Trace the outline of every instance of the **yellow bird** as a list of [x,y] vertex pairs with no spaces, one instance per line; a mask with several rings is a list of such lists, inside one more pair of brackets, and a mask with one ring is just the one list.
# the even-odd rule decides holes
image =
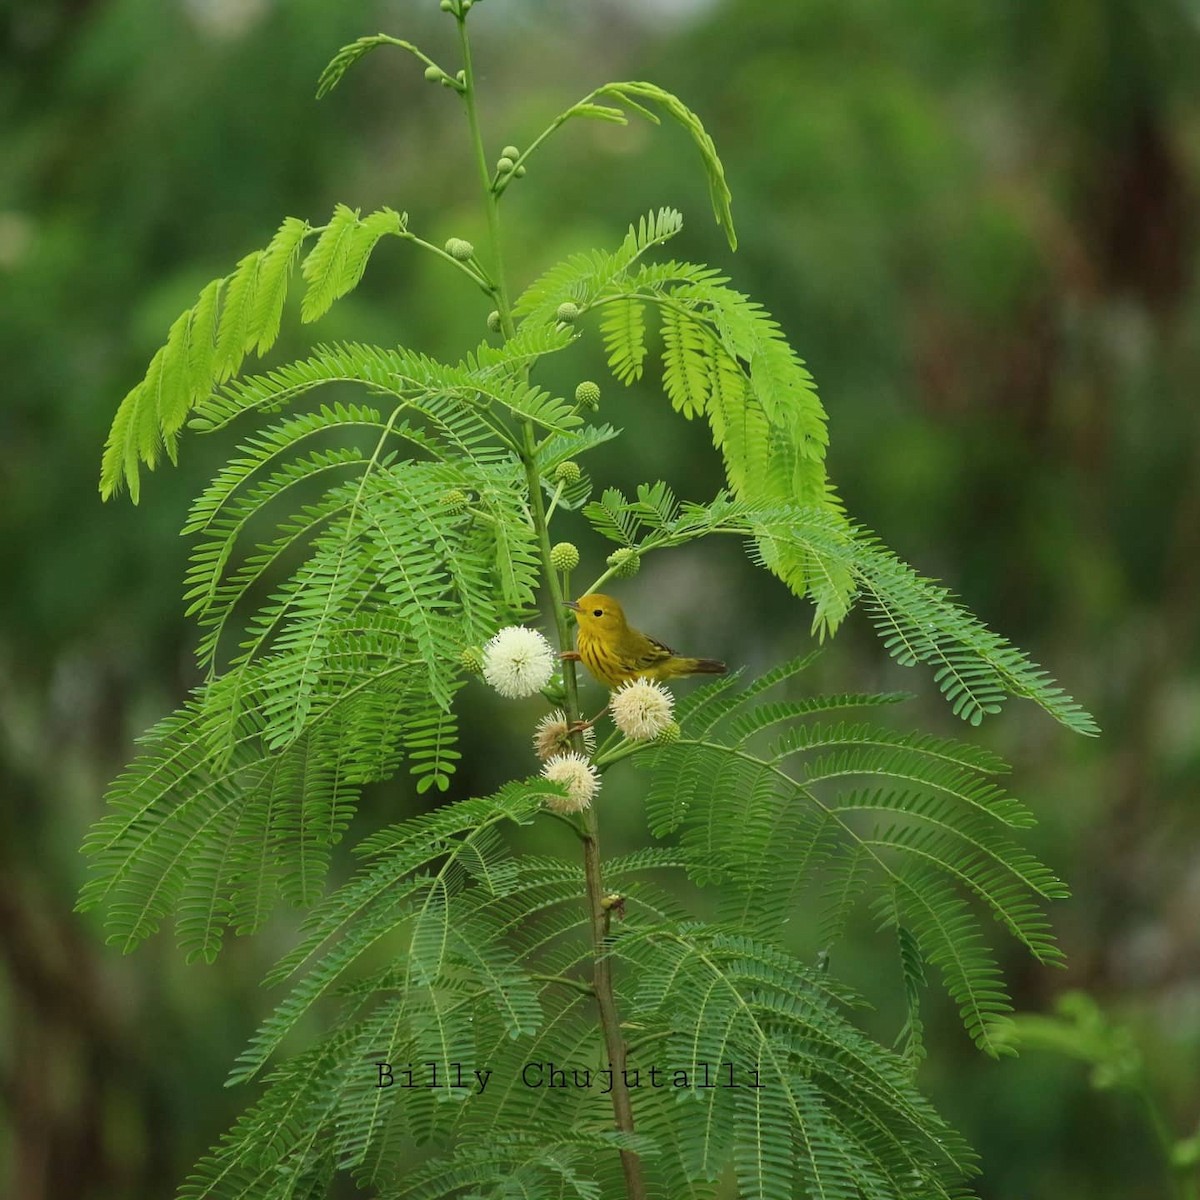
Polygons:
[[588,594],[566,605],[576,613],[579,627],[576,657],[581,660],[595,679],[613,691],[629,680],[639,677],[661,680],[700,673],[723,674],[728,670],[726,664],[717,660],[683,657],[662,643],[630,627],[620,604],[612,597],[602,594]]

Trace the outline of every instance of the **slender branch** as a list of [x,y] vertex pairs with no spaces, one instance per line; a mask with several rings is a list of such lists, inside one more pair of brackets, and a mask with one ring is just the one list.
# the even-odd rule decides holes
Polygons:
[[543,815],[556,819],[568,826],[574,835],[581,840],[586,836],[584,832],[576,822],[571,817],[566,814],[558,813],[548,807],[543,810]]
[[1143,1080],[1132,1085],[1132,1092],[1143,1105],[1172,1183],[1172,1189],[1178,1200],[1195,1200],[1197,1193],[1196,1171],[1193,1167],[1180,1169],[1174,1162],[1174,1149],[1177,1139],[1167,1123],[1162,1111]]
[[559,975],[547,974],[532,974],[528,977],[537,982],[554,983],[573,989],[583,994],[591,996],[595,994],[593,985],[581,980]]
[[498,207],[492,187],[478,114],[472,58],[469,39],[467,33],[465,14],[458,13],[457,20],[463,61],[464,81],[461,91],[465,104],[477,168],[483,189],[489,236],[493,260],[492,278],[495,282],[495,297],[501,321],[501,327],[507,339],[515,333],[505,279]]
[[565,486],[565,480],[560,480],[557,486],[549,507],[546,513],[546,522],[549,523],[560,500]]
[[490,297],[495,295],[495,286],[485,274],[478,273],[467,264],[455,258],[443,249],[406,230],[401,232],[398,236],[419,246],[443,259],[462,272],[486,294]]
[[653,745],[653,740],[648,741],[626,742],[619,742],[613,749],[600,753],[595,760],[595,765],[601,769],[606,769],[613,764]]
[[[616,1127],[623,1132],[634,1133],[632,1103],[624,1077],[626,1050],[620,1023],[606,943],[611,915],[603,906],[604,894],[596,812],[591,806],[582,813],[582,842],[592,938],[593,984],[606,1049],[613,1072],[612,1103]],[[479,121],[473,66],[464,13],[457,14],[463,62],[463,95],[487,216],[497,308],[505,337],[512,338],[515,330],[504,272],[497,197],[488,165]],[[523,443],[520,455],[525,470],[532,516],[537,534],[560,650],[571,649],[572,641],[558,575],[551,561],[551,542],[542,485],[536,462],[536,440],[531,420],[520,419]],[[624,1148],[619,1152],[629,1200],[646,1200],[647,1195],[639,1155]],[[563,662],[567,721],[574,725],[580,714],[578,683],[574,661]],[[583,752],[582,732],[573,734],[576,751]]]

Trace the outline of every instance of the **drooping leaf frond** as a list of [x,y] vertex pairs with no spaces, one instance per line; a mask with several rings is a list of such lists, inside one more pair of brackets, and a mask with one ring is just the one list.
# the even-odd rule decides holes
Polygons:
[[696,114],[674,95],[655,84],[641,81],[610,82],[592,94],[610,98],[657,123],[657,117],[649,105],[654,105],[686,131],[699,151],[705,167],[715,220],[725,234],[731,250],[736,249],[737,243],[731,212],[731,194],[725,179],[724,170],[713,142]]
[[312,322],[328,311],[334,301],[352,290],[360,281],[368,257],[381,237],[387,234],[399,235],[405,227],[406,218],[393,210],[385,208],[360,219],[358,211],[337,204],[331,218],[317,242],[302,264],[302,273],[307,284],[301,310],[302,321]]
[[643,1126],[661,1144],[680,1146],[685,1173],[712,1180],[732,1157],[741,1195],[785,1199],[798,1194],[884,1200],[910,1195],[948,1197],[960,1195],[961,1176],[974,1168],[970,1152],[915,1090],[902,1063],[869,1041],[850,1023],[820,977],[777,950],[740,935],[692,923],[681,927],[652,927],[615,940],[614,950],[644,982],[637,1005],[643,1028],[663,1039],[647,1060],[672,1064],[674,1095],[649,1096]]
[[190,412],[218,386],[236,374],[252,349],[261,358],[276,341],[292,272],[305,239],[319,232],[320,239],[304,261],[303,272],[307,287],[302,307],[304,320],[313,320],[359,282],[369,254],[381,236],[402,233],[407,217],[385,208],[361,220],[356,212],[339,205],[329,225],[321,232],[296,218],[286,218],[266,248],[243,257],[232,274],[206,284],[195,304],[172,324],[165,345],[154,355],[143,379],[127,394],[118,409],[104,451],[99,489],[106,500],[126,485],[135,504],[140,496],[140,464],[153,469],[164,450],[174,462],[178,435]]
[[708,505],[688,503],[675,510],[661,500],[672,496],[664,484],[640,485],[633,501],[616,489],[608,489],[584,510],[593,527],[605,537],[624,546],[636,546],[640,555],[714,534],[734,534],[745,538],[751,558],[783,579],[796,594],[814,600],[813,631],[821,635],[834,631],[856,603],[864,608],[889,654],[903,666],[925,665],[932,668],[937,685],[957,716],[977,726],[986,715],[997,713],[1007,695],[1030,699],[1071,730],[1093,736],[1099,730],[1093,718],[1021,651],[988,628],[956,600],[948,589],[925,577],[887,550],[874,534],[824,506],[758,508],[721,494]]
[[337,86],[347,71],[364,56],[380,46],[390,44],[394,39],[381,35],[371,35],[358,38],[355,42],[342,46],[322,71],[318,81],[316,96],[321,99]]
[[993,1030],[1009,1004],[970,897],[1044,963],[1060,960],[1040,903],[1066,895],[1062,882],[1003,831],[1026,828],[1034,821],[1028,810],[987,777],[997,768],[993,757],[951,740],[898,732],[864,722],[821,721],[825,708],[802,701],[755,703],[759,690],[733,691],[722,681],[679,715],[684,733],[677,743],[639,755],[653,773],[646,806],[650,828],[660,836],[676,835],[690,874],[699,884],[721,884],[723,916],[739,928],[769,930],[790,912],[799,889],[822,877],[826,904],[825,933],[836,935],[859,900],[873,893],[887,901],[882,912],[889,923],[904,927],[900,947],[910,959],[914,949],[941,973],[972,1037],[991,1054],[1000,1052]]

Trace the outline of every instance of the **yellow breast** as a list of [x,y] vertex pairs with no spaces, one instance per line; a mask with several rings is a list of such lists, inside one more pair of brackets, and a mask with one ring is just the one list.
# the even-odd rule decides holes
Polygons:
[[578,638],[578,649],[582,662],[597,681],[612,689],[617,688],[631,676],[601,638],[589,634],[581,627]]

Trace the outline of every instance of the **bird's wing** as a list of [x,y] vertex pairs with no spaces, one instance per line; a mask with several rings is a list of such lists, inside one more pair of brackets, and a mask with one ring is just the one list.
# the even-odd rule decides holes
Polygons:
[[675,652],[663,643],[649,636],[644,636],[644,644],[638,647],[637,651],[629,657],[626,664],[629,670],[638,671],[647,669],[675,656]]

